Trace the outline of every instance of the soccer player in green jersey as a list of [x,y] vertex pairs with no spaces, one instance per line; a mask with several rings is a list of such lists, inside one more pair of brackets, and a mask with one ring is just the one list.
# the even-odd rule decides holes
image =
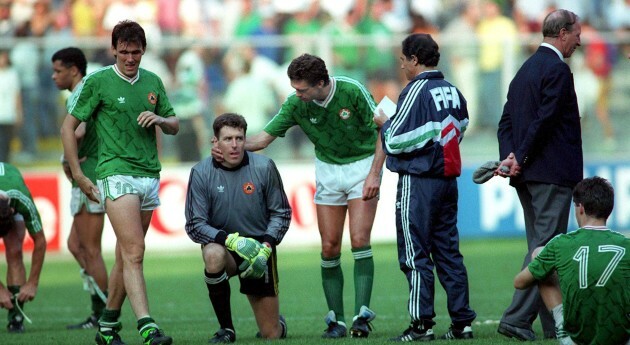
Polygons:
[[[72,183],[71,200],[70,204],[71,212],[74,217],[67,243],[69,249],[81,267],[81,273],[84,283],[84,287],[91,295],[92,314],[84,321],[77,324],[69,325],[67,329],[90,329],[96,327],[106,302],[107,280],[107,272],[101,252],[101,240],[104,222],[104,216],[105,210],[103,205],[90,199],[82,192],[73,178],[67,161],[62,159],[63,170],[67,177]],[[51,59],[53,70],[52,78],[59,90],[73,91],[80,85],[87,69],[87,59],[80,49],[73,47],[68,47],[55,52]],[[98,149],[94,121],[80,123],[75,134],[79,143],[78,155],[81,159],[81,167],[83,172],[92,182],[96,183],[95,169],[98,157]],[[67,100],[66,104],[71,104],[77,94],[72,94]]]
[[[351,249],[354,258],[355,314],[350,332],[352,337],[367,337],[371,329],[369,322],[374,319],[375,313],[369,309],[374,275],[374,264],[370,241],[371,232],[377,206],[383,162],[385,158],[376,126],[372,120],[376,106],[370,93],[362,84],[351,78],[329,76],[325,63],[320,57],[305,54],[294,59],[287,68],[291,86],[296,90],[286,100],[279,111],[261,132],[248,138],[245,148],[250,151],[264,149],[278,137],[284,137],[287,130],[293,126],[299,126],[314,145],[316,158],[316,193],[314,198],[321,241],[321,271],[323,288],[329,311],[325,318],[327,328],[323,334],[323,338],[341,338],[347,335],[343,302],[343,290],[344,280],[340,262],[342,238],[345,220],[348,212]],[[219,149],[213,148],[213,157],[220,159]]]
[[630,239],[619,233],[611,231],[605,224],[613,209],[614,203],[614,190],[608,181],[598,176],[582,180],[577,184],[573,191],[576,218],[580,228],[573,232],[556,236],[546,246],[537,248],[534,252],[532,262],[515,277],[514,286],[519,289],[524,289],[538,282],[541,295],[546,306],[553,314],[556,324],[557,337],[562,345],[579,344],[630,344],[630,291],[627,286],[630,281]]
[[[133,311],[137,319],[137,328],[146,345],[171,344],[173,339],[165,335],[150,315],[142,264],[145,246],[144,237],[148,229],[154,209],[159,206],[159,174],[161,167],[158,157],[156,141],[157,126],[163,133],[174,135],[179,131],[179,124],[160,78],[153,73],[139,67],[146,45],[145,33],[140,25],[131,21],[122,21],[115,26],[112,32],[112,51],[117,63],[89,74],[75,91],[76,95],[68,107],[68,113],[62,126],[62,139],[65,155],[74,179],[82,191],[92,200],[103,203],[117,239],[116,259],[110,274],[106,307],[99,320],[99,330],[96,336],[96,344],[122,344],[118,331],[123,327],[118,320],[125,297],[128,296]],[[98,161],[95,169],[98,187],[85,175],[79,163],[75,131],[79,124],[91,119],[95,122],[99,148]]]
[[[46,241],[42,226],[41,219],[29,190],[24,182],[22,175],[17,168],[7,163],[0,162],[0,236],[3,240],[6,248],[5,252],[7,264],[7,277],[6,288],[0,281],[0,308],[8,308],[8,331],[12,333],[20,333],[24,332],[23,322],[25,318],[23,311],[25,302],[33,300],[36,295],[46,250]],[[34,245],[32,255],[30,272],[27,279],[25,266],[23,260],[23,246],[26,228],[33,241]]]

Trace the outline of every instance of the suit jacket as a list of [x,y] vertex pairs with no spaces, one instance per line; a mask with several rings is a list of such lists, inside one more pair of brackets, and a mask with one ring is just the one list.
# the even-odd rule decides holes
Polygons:
[[537,182],[561,185],[573,188],[583,177],[583,160],[580,121],[576,94],[572,74],[568,65],[549,47],[540,46],[536,52],[523,64],[510,84],[507,99],[499,125],[498,135],[500,159],[505,159],[510,152],[514,152],[517,160],[521,166],[521,175],[510,179],[511,186],[526,182]]

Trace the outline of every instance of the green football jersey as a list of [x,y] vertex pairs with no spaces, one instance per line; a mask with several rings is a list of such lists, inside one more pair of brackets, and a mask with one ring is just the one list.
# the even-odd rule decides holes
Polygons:
[[98,161],[95,172],[99,180],[112,175],[121,175],[158,178],[161,167],[158,157],[156,141],[156,132],[154,126],[144,128],[137,124],[137,117],[144,111],[150,111],[162,117],[168,117],[176,115],[167,97],[162,80],[153,73],[141,68],[134,78],[128,79],[119,72],[115,64],[98,70],[86,76],[83,83],[76,90],[77,95],[68,107],[69,113],[81,121],[94,120],[98,142]]
[[[94,121],[88,120],[86,123],[86,131],[84,136],[81,140],[81,142],[78,148],[78,157],[86,159],[80,163],[83,174],[90,179],[96,185],[96,175],[95,170],[98,160],[98,144]],[[66,101],[66,110],[70,113],[69,105],[74,103],[79,92],[72,92]],[[78,187],[76,181],[72,181],[73,187]],[[80,87],[81,83],[75,87],[75,91]]]
[[564,328],[571,338],[581,344],[620,344],[628,340],[630,332],[630,240],[621,234],[605,229],[581,228],[574,232],[557,236],[551,240],[529,265],[529,270],[536,279],[541,280],[556,269],[558,273],[560,286],[563,298],[564,320]]
[[15,212],[23,216],[25,225],[29,233],[33,235],[43,230],[41,219],[30,192],[26,185],[22,176],[18,169],[11,164],[0,162],[0,189],[8,194],[11,199],[10,205],[15,209]]
[[377,137],[377,127],[373,121],[373,113],[376,107],[373,97],[365,87],[356,80],[345,77],[332,77],[331,82],[331,92],[323,102],[305,102],[301,100],[293,93],[287,98],[279,111],[265,127],[264,131],[275,137],[283,137],[288,129],[296,125],[300,126],[310,140],[314,145],[316,157],[321,161],[333,164],[345,164],[354,162],[374,154]]

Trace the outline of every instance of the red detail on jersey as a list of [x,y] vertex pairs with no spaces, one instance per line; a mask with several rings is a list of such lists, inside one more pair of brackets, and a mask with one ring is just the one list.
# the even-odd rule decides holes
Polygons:
[[243,185],[243,191],[244,193],[249,195],[254,193],[255,189],[254,183],[248,182]]
[[350,110],[346,108],[342,108],[339,112],[339,117],[344,120],[346,120],[351,116],[351,112]]
[[157,103],[157,96],[152,92],[151,91],[148,95],[148,99],[151,104],[154,105]]
[[446,127],[442,129],[441,136],[443,138],[447,136],[450,132],[455,131],[456,135],[443,145],[444,167],[444,176],[449,177],[456,177],[461,175],[461,157],[459,147],[459,138],[461,134],[459,129],[455,125],[452,121]]

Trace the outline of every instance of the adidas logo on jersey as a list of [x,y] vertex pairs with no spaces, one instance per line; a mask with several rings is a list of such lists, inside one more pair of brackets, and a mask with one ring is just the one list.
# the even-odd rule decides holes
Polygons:
[[310,122],[313,124],[317,124],[318,121],[317,118],[310,118]]
[[119,99],[117,99],[120,105],[121,104],[125,104],[125,97],[121,97],[123,96],[119,97],[117,98]]
[[224,189],[225,187],[221,185],[216,187],[218,188],[217,189],[219,193],[223,193],[224,191]]

